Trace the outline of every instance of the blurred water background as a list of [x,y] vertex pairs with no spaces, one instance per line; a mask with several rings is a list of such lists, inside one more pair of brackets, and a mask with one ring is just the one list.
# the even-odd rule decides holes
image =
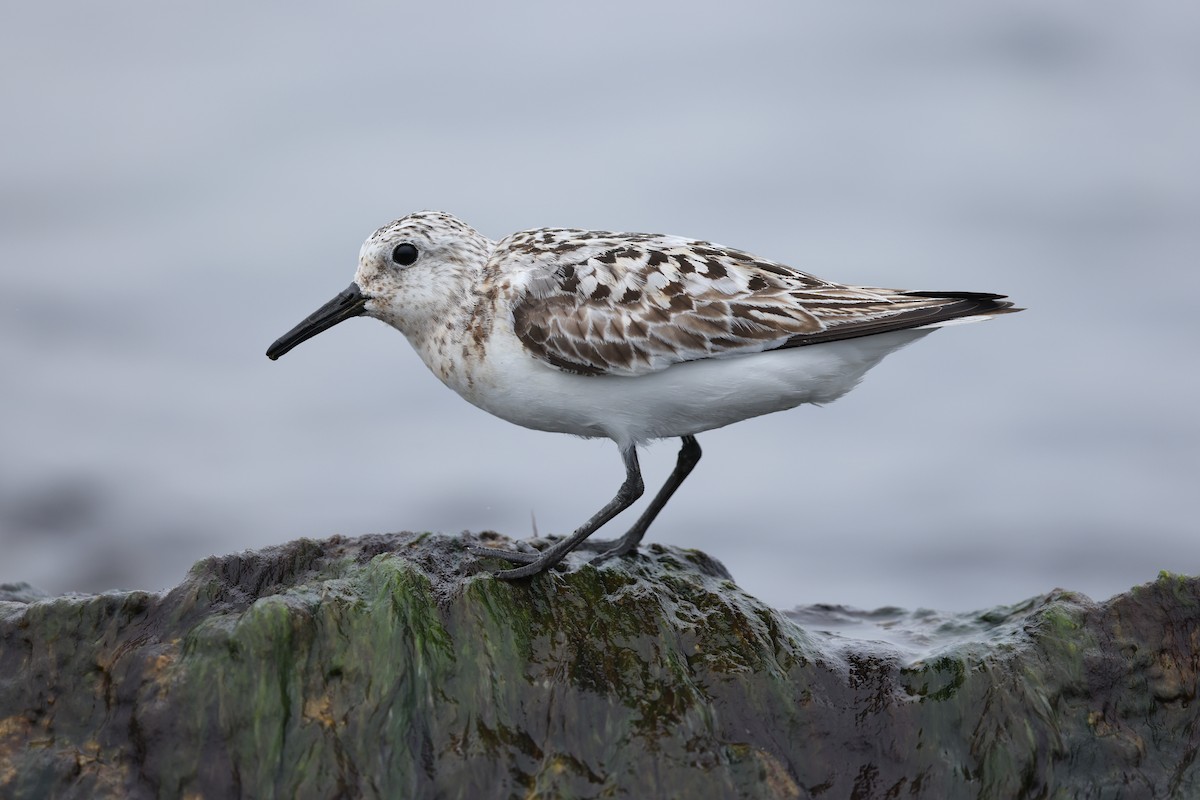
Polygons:
[[[765,417],[701,436],[705,459],[650,532],[649,540],[701,548],[723,561],[744,587],[779,607],[821,602],[966,610],[1016,600],[1060,586],[1103,598],[1169,570],[1200,570],[1195,504],[1200,468],[1200,315],[1200,7],[1174,1],[970,4],[925,0],[912,3],[337,4],[322,8],[219,2],[187,7],[149,2],[8,4],[0,33],[0,581],[27,580],[49,591],[169,587],[200,557],[307,537],[395,530],[496,530],[512,535],[568,531],[611,497],[623,475],[614,445],[518,429],[465,404],[428,373],[400,335],[371,320],[348,322],[273,364],[262,353],[271,341],[350,282],[361,240],[376,227],[417,208],[447,209],[491,237],[545,225],[665,232],[723,241],[839,281],[911,288],[1008,292],[1028,312],[936,334],[884,362],[845,400]],[[655,445],[643,459],[648,486],[658,486],[674,461],[674,442]]]

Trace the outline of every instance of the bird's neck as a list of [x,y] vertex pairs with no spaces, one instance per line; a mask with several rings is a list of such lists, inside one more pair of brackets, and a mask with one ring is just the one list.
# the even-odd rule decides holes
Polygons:
[[476,267],[472,265],[458,265],[439,270],[438,280],[425,285],[419,295],[409,293],[401,313],[384,320],[403,333],[429,369],[450,387],[461,393],[472,382],[470,377],[482,356],[483,340],[490,328],[495,297],[487,295],[486,286],[479,278],[483,265]]

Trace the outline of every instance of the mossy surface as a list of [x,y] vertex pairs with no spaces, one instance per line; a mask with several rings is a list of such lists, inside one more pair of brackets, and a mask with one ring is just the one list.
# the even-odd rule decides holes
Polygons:
[[831,634],[836,617],[863,613],[822,607],[781,614],[740,591],[719,564],[696,552],[654,547],[597,568],[583,564],[518,584],[494,580],[465,549],[468,537],[400,534],[312,541],[202,561],[174,591],[46,598],[24,586],[0,587],[0,797],[430,797],[1057,798],[1200,797],[1200,727],[1195,709],[1200,638],[1200,581],[1171,574],[1103,604],[1063,591],[979,614],[950,617],[885,609],[871,613],[919,642],[919,648]]

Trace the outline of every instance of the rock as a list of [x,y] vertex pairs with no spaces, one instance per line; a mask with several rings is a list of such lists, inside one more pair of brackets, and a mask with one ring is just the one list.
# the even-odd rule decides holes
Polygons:
[[[515,584],[494,580],[464,545],[477,537],[400,534],[310,541],[204,560],[172,591],[43,598],[26,586],[0,588],[0,791],[4,797],[658,797],[833,798],[1200,797],[1200,720],[1196,715],[1200,582],[1170,574],[1102,604],[1065,591],[980,614],[947,617],[885,609],[871,614],[819,607],[781,614],[742,592],[718,563],[698,552],[653,546],[598,568],[572,561],[570,570]],[[897,640],[891,644],[848,638],[833,629],[872,622]]]

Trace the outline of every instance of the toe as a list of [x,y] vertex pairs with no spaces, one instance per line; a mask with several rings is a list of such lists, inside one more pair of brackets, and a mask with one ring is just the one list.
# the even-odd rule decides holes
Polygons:
[[535,562],[542,556],[537,552],[526,552],[484,547],[479,545],[468,545],[469,551],[478,556],[499,558],[513,563],[528,564]]

